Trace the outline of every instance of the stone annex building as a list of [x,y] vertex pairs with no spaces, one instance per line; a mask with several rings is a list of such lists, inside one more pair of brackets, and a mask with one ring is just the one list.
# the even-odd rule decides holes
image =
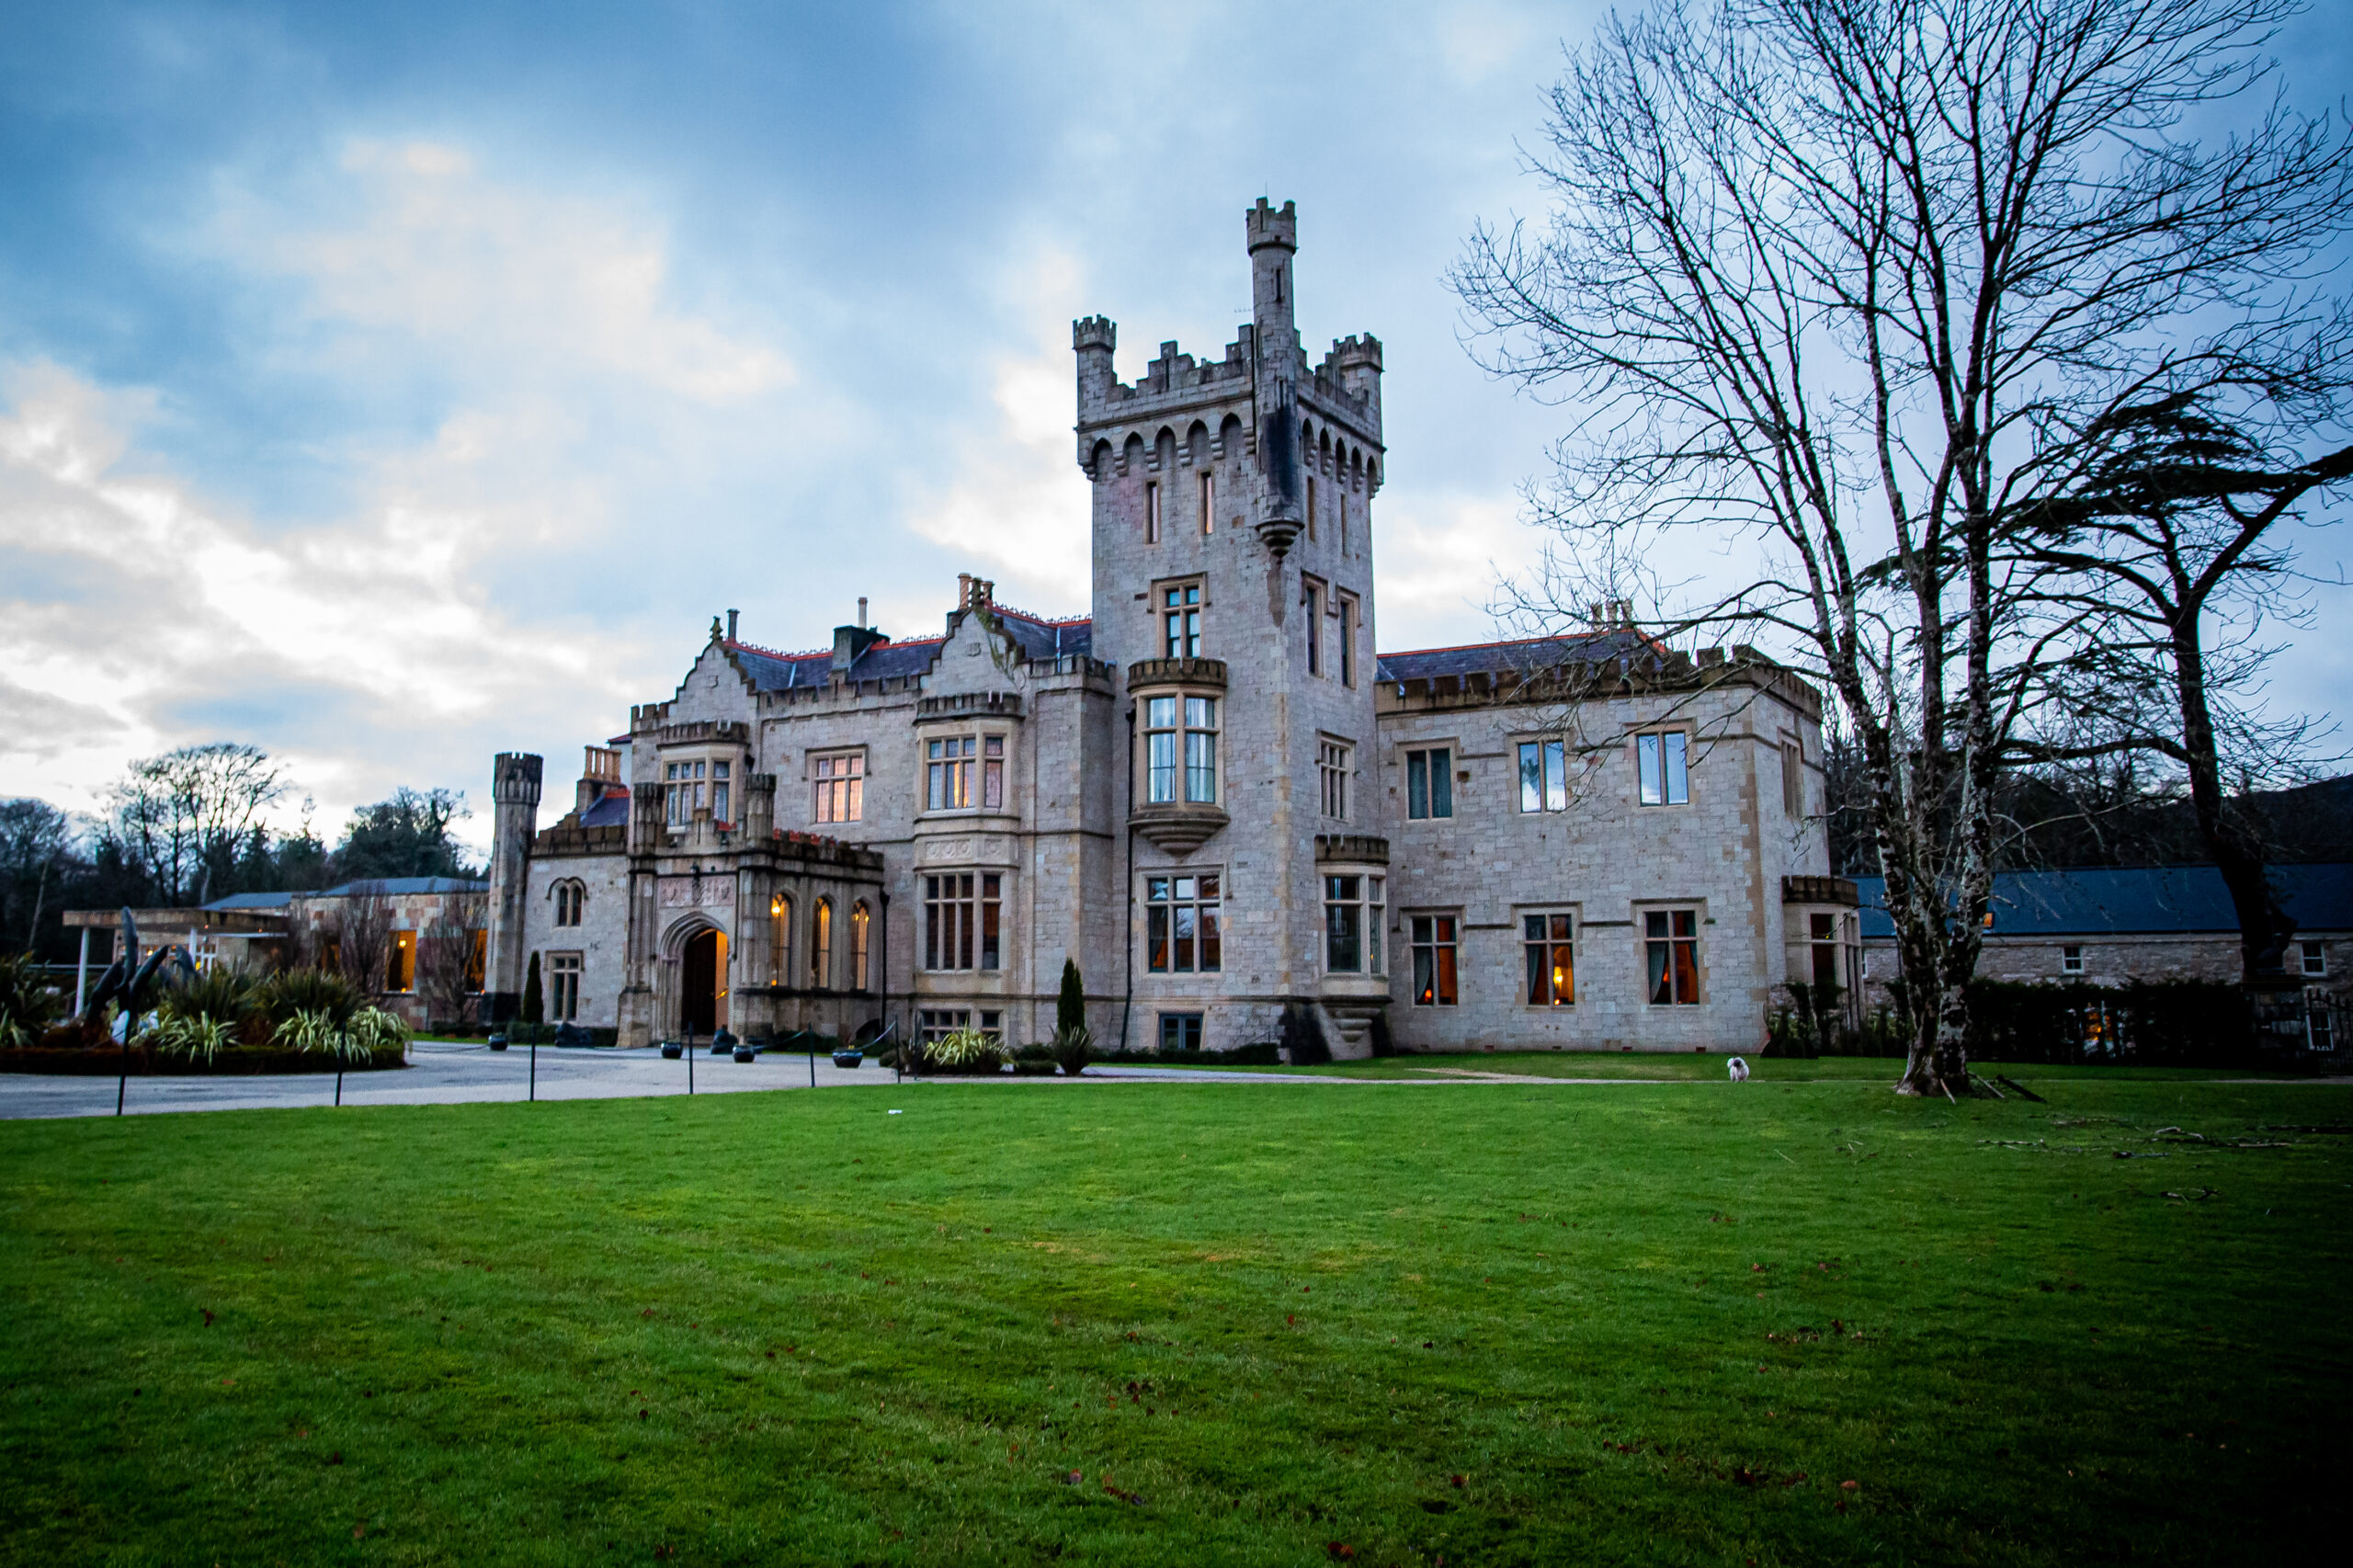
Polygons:
[[1335,1055],[1364,1055],[1379,1017],[1398,1048],[1754,1049],[1782,981],[1848,976],[1859,954],[1853,883],[1826,876],[1817,693],[1749,649],[1672,653],[1610,605],[1575,635],[1379,655],[1370,506],[1387,473],[1380,341],[1351,335],[1311,364],[1294,327],[1295,210],[1261,201],[1245,216],[1254,315],[1219,358],[1200,361],[1167,342],[1133,385],[1116,378],[1111,321],[1076,321],[1076,460],[1092,483],[1092,617],[1048,620],[995,604],[991,583],[964,575],[940,635],[896,640],[861,623],[838,627],[831,650],[790,654],[756,646],[718,623],[673,696],[631,708],[628,733],[589,748],[570,811],[540,829],[541,758],[508,753],[495,758],[488,1006],[509,1014],[538,954],[550,1017],[613,1027],[629,1045],[723,1026],[752,1040],[802,1028],[842,1036],[977,1027],[1020,1044],[1049,1038],[1064,956],[1082,966],[1092,1028],[1103,1048],[1221,1049],[1278,1038],[1287,1005],[1312,1008]]

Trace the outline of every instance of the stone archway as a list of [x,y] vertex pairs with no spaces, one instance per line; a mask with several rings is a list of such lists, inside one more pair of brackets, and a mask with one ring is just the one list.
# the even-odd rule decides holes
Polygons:
[[707,1040],[728,1024],[728,937],[724,929],[698,913],[677,923],[664,937],[662,967],[667,994],[660,998],[659,1014],[676,1033]]

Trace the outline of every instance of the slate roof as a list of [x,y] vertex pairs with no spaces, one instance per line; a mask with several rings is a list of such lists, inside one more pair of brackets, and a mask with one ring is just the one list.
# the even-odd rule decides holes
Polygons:
[[201,906],[204,910],[214,911],[285,909],[296,894],[290,892],[252,892],[229,895]]
[[[724,643],[752,679],[756,689],[766,691],[826,685],[831,676],[832,650],[789,653],[733,641]],[[1091,649],[1091,617],[1054,620],[996,606],[992,612],[1029,659],[1040,660],[1089,653]],[[875,642],[853,664],[847,675],[853,680],[881,680],[919,676],[928,672],[945,638],[934,637]]]
[[345,883],[320,893],[301,895],[311,897],[392,896],[421,894],[485,893],[489,891],[489,881],[449,878],[438,876],[359,880]]
[[1385,682],[1481,673],[1507,672],[1524,674],[1572,663],[1601,661],[1654,652],[1655,644],[1643,632],[1626,628],[1595,632],[1521,639],[1376,655],[1375,680]]
[[631,795],[627,786],[608,785],[600,798],[580,813],[579,825],[583,827],[626,825],[629,819]]
[[[1995,880],[1992,937],[1995,937],[2234,933],[2240,928],[2232,902],[2219,872],[2212,865],[2150,868],[2090,868],[1999,873]],[[2304,931],[2353,930],[2353,863],[2276,866],[2270,871],[2289,913]],[[1894,928],[1883,907],[1883,878],[1857,877],[1860,922],[1865,939],[1893,939]]]

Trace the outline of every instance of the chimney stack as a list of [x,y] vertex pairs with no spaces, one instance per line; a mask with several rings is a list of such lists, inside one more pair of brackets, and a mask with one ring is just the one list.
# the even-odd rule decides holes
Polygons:
[[868,598],[862,595],[858,600],[857,624],[862,628],[866,627],[870,624],[869,618]]
[[726,613],[726,632],[727,640],[732,642],[736,641],[739,613],[736,608],[729,608]]

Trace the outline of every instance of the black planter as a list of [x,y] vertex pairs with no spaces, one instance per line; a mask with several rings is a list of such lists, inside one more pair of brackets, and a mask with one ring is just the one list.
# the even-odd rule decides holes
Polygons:
[[677,1042],[664,1042],[660,1047],[661,1055],[666,1060],[679,1060],[682,1056],[684,1048]]
[[862,1065],[863,1052],[859,1051],[837,1051],[832,1054],[831,1060],[837,1068],[855,1069]]
[[755,1062],[757,1056],[756,1051],[748,1046],[739,1045],[734,1048],[733,1054],[734,1062],[741,1063],[749,1063]]
[[489,1036],[486,1042],[490,1050],[495,1051],[505,1051],[508,1046],[508,1039],[503,1034],[494,1034]]

